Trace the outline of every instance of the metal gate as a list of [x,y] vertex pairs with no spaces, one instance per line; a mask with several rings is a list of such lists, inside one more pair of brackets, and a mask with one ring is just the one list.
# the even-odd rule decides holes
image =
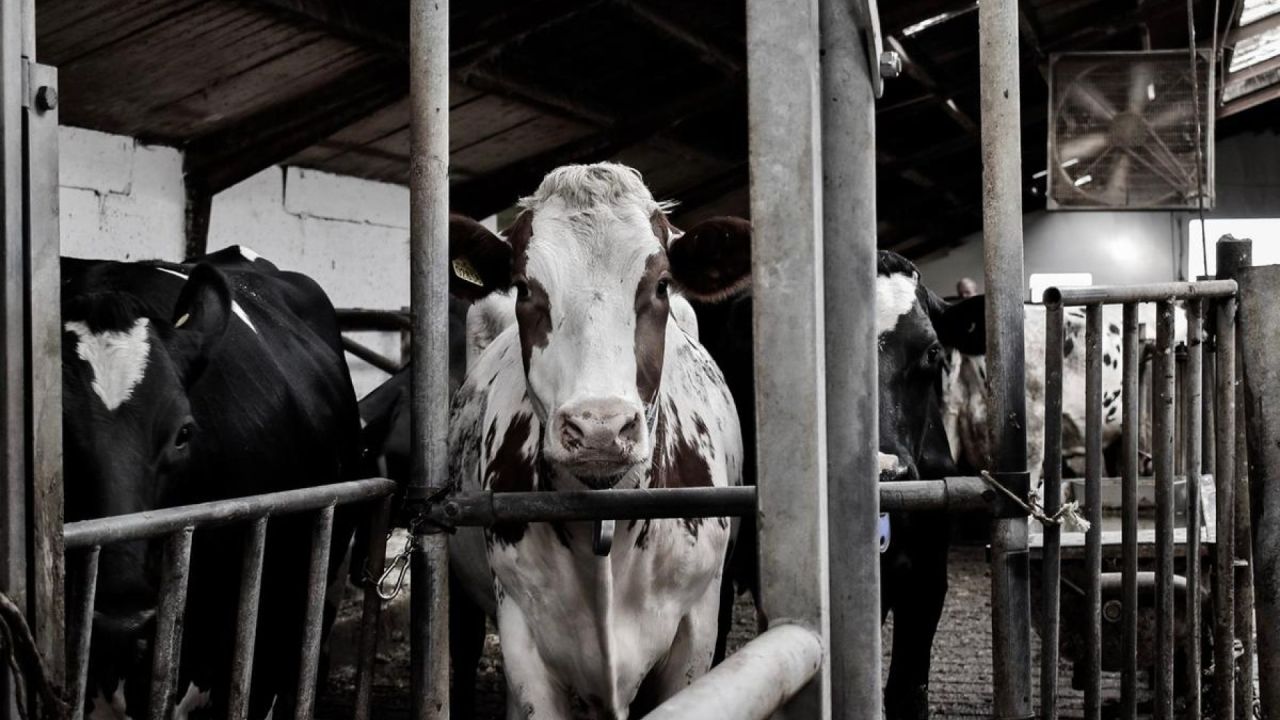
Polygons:
[[[1066,532],[1054,522],[1044,524],[1041,561],[1041,718],[1057,718],[1060,647],[1067,647],[1083,674],[1086,718],[1102,717],[1104,645],[1115,652],[1121,676],[1119,716],[1133,719],[1139,711],[1139,670],[1151,670],[1154,717],[1173,719],[1176,694],[1185,695],[1180,717],[1201,718],[1203,669],[1212,668],[1214,718],[1236,719],[1236,704],[1252,713],[1252,597],[1250,592],[1248,479],[1237,450],[1240,433],[1236,318],[1237,282],[1227,276],[1247,262],[1248,242],[1219,245],[1220,280],[1148,285],[1046,290],[1045,513],[1053,517],[1062,506],[1062,424],[1064,351],[1068,352],[1064,308],[1083,307],[1085,315],[1086,466],[1082,494],[1072,498],[1086,507],[1087,532]],[[1118,398],[1123,427],[1120,479],[1103,479],[1103,363],[1123,368],[1123,379]],[[1148,408],[1143,408],[1139,372],[1139,308],[1142,303],[1155,303],[1155,332]],[[1103,305],[1123,305],[1121,357],[1104,352]],[[1140,478],[1139,445],[1143,417],[1149,418],[1154,476]],[[1140,528],[1140,497],[1144,482],[1154,503],[1154,528]],[[1212,575],[1211,624],[1202,625],[1204,568]],[[1063,578],[1064,547],[1084,549],[1083,563]],[[1186,315],[1185,347],[1175,349],[1175,312]],[[1083,577],[1082,603],[1062,603],[1063,587],[1078,588]],[[1215,496],[1208,523],[1202,505],[1203,481]],[[1103,514],[1107,499],[1119,484],[1118,514]],[[1076,613],[1066,627],[1084,638],[1062,637],[1064,606]],[[1202,664],[1206,629],[1214,650],[1207,666]],[[1208,542],[1214,547],[1202,569],[1202,548]],[[1154,614],[1154,630],[1146,637],[1149,625],[1139,619]],[[1175,506],[1175,490],[1183,487],[1182,509]],[[1149,655],[1150,665],[1139,667],[1142,655]]]

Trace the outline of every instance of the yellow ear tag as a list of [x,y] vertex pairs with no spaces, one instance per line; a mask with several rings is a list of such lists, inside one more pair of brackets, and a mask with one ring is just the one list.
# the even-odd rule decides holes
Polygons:
[[179,328],[189,321],[190,317],[189,313],[185,313],[175,322],[174,327]]
[[484,282],[469,261],[464,257],[457,257],[452,262],[452,268],[455,275],[461,279],[477,286],[484,287]]

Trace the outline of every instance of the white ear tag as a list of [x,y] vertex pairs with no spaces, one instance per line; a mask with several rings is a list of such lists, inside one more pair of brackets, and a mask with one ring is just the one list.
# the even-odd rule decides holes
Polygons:
[[451,263],[454,274],[463,280],[477,286],[484,287],[484,282],[469,261],[464,257],[457,257]]
[[174,324],[174,328],[180,328],[188,322],[190,318],[190,313],[184,313]]
[[882,554],[889,548],[891,537],[891,529],[890,518],[887,513],[881,513],[879,517],[878,527],[879,543],[879,549]]

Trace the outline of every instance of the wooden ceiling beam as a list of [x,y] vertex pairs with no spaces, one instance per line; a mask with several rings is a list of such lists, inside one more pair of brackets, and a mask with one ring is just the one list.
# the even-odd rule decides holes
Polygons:
[[361,67],[310,93],[286,99],[234,124],[190,141],[184,148],[184,170],[189,184],[207,193],[215,194],[329,137],[343,128],[401,99],[408,91],[407,69],[401,62],[377,61]]

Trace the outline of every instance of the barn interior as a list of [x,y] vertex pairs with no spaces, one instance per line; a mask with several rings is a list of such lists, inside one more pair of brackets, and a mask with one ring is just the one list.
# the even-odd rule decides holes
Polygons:
[[[332,0],[35,0],[37,61],[57,68],[61,135],[60,221],[64,255],[179,260],[233,244],[247,244],[278,263],[312,274],[340,307],[399,309],[409,304],[407,179],[410,171],[406,2],[354,3]],[[1048,283],[1110,284],[1191,279],[1214,268],[1200,257],[1200,215],[1206,219],[1210,242],[1225,231],[1252,236],[1260,263],[1280,252],[1280,77],[1280,0],[1030,0],[1021,3],[1020,34],[1026,268],[1029,299]],[[451,207],[496,226],[510,219],[510,207],[556,165],[612,159],[640,169],[656,197],[676,200],[673,221],[682,226],[713,215],[750,215],[744,6],[737,0],[531,0],[454,2],[451,26],[450,152]],[[886,79],[876,116],[878,244],[917,261],[926,282],[947,294],[961,276],[983,283],[978,18],[975,0],[901,0],[880,5],[880,32],[901,63],[900,75]],[[1212,87],[1212,200],[1204,208],[1049,210],[1046,202],[1051,68],[1057,53],[1186,50],[1191,45],[1219,51]],[[355,338],[386,356],[402,352],[399,333],[365,332]],[[385,373],[352,358],[357,392],[363,394],[385,379]]]

